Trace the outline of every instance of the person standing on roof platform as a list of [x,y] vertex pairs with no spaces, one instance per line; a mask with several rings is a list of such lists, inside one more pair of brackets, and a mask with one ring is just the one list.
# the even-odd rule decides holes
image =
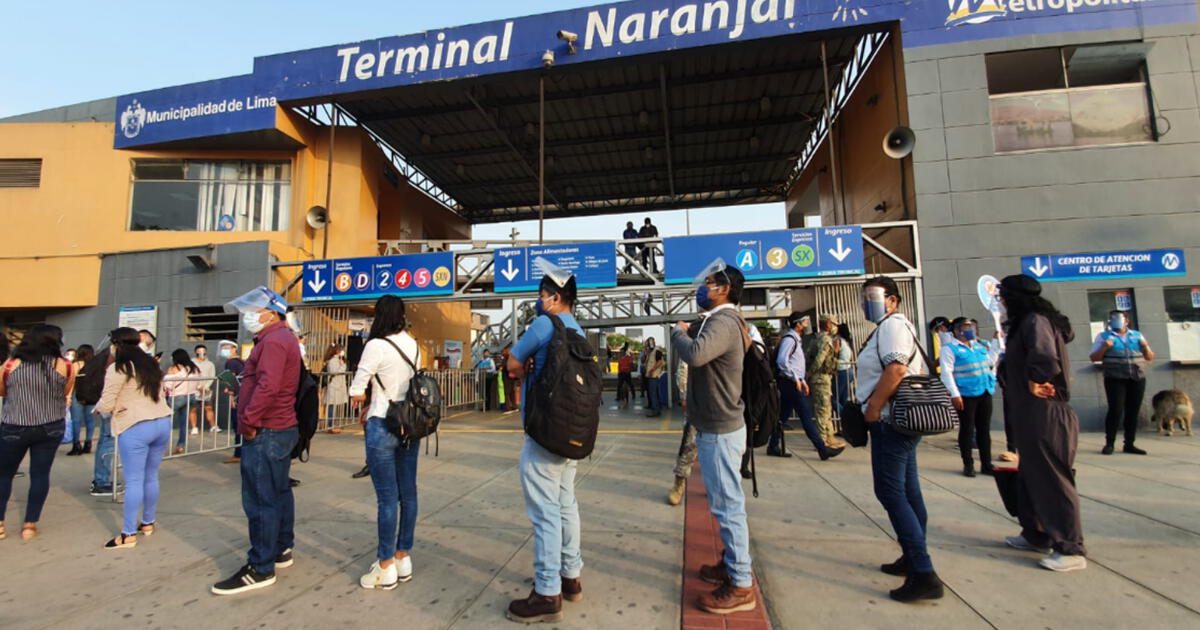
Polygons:
[[[509,620],[526,623],[562,621],[562,600],[575,601],[582,599],[581,573],[583,566],[581,547],[581,519],[575,492],[577,461],[554,454],[526,434],[520,457],[520,477],[527,513],[534,529],[534,587],[528,597],[511,601],[507,611]],[[539,285],[539,297],[534,308],[538,316],[512,350],[505,369],[516,377],[525,379],[521,404],[523,423],[527,421],[539,375],[546,364],[551,342],[557,334],[551,316],[557,317],[564,327],[582,336],[584,332],[572,314],[577,294],[576,280],[572,274],[542,260],[538,265],[546,272]]]
[[[641,260],[643,267],[652,273],[657,274],[657,262],[655,254],[656,246],[652,243],[644,243],[641,247]],[[653,225],[650,218],[646,217],[643,225],[638,233],[638,237],[643,239],[656,238],[660,235],[657,227]]]
[[299,439],[298,422],[295,407],[302,362],[298,340],[285,320],[288,305],[282,297],[261,285],[227,304],[226,309],[242,313],[242,325],[255,337],[255,345],[245,364],[239,391],[239,430],[243,438],[240,466],[241,471],[243,507],[249,522],[250,548],[247,563],[230,577],[211,586],[214,594],[229,595],[270,586],[276,582],[275,568],[287,568],[293,564],[295,505],[289,477],[291,454]]
[[[637,259],[638,248],[638,244],[624,244],[625,254],[631,259],[625,264],[624,273],[628,274],[632,272],[632,264],[631,260]],[[627,241],[639,238],[639,231],[634,226],[633,221],[628,221],[625,229],[622,235],[622,239]]]
[[701,596],[698,604],[701,609],[714,614],[725,614],[756,609],[757,601],[753,580],[749,529],[740,471],[742,458],[747,448],[747,433],[742,396],[743,361],[751,342],[748,326],[737,311],[744,285],[743,273],[717,258],[697,278],[696,302],[702,314],[697,324],[677,323],[671,332],[671,344],[688,370],[687,404],[688,421],[695,428],[697,450],[710,510],[719,527],[725,553],[718,563],[701,567],[700,578],[719,586],[713,591]]
[[1106,456],[1113,453],[1118,430],[1123,424],[1124,432],[1123,453],[1146,455],[1145,451],[1135,446],[1137,426],[1146,386],[1145,366],[1155,358],[1155,354],[1141,333],[1130,328],[1130,319],[1128,313],[1114,309],[1109,315],[1107,329],[1098,334],[1091,349],[1090,358],[1093,362],[1102,362],[1104,373],[1104,385],[1108,406],[1106,417],[1106,443],[1101,452]]
[[1000,344],[977,339],[976,323],[965,317],[958,317],[951,324],[953,339],[942,347],[940,362],[940,377],[950,395],[960,420],[958,440],[963,466],[963,474],[968,477],[976,477],[971,449],[978,446],[982,474],[992,475],[990,427],[993,409],[992,397],[996,388],[996,367],[1000,353]]

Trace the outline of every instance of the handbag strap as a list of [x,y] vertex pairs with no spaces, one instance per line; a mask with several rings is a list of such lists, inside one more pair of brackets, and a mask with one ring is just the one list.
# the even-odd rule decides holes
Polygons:
[[[414,362],[405,354],[401,348],[387,337],[378,337],[393,347],[410,367],[415,376],[418,370]],[[379,378],[378,373],[374,373],[373,377],[383,393],[389,400],[389,402],[394,402],[392,398],[387,394],[386,389]],[[418,348],[417,356],[419,360],[420,349]]]

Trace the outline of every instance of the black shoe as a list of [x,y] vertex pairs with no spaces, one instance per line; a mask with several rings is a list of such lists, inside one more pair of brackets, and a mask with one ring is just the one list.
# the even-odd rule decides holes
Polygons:
[[901,587],[888,593],[893,600],[906,603],[921,600],[940,599],[944,596],[943,584],[934,572],[927,573],[910,573]]
[[792,453],[778,449],[774,449],[768,448],[767,455],[772,456],[786,458],[792,458]]
[[823,461],[836,457],[842,453],[845,449],[845,447],[827,447],[819,452],[820,459]]
[[92,450],[92,442],[88,441],[83,444],[82,454],[91,454]]
[[293,549],[289,548],[286,549],[277,556],[275,560],[275,568],[278,569],[291,567],[294,563],[294,558]]
[[1114,447],[1112,443],[1108,443],[1102,448],[1101,453],[1103,455],[1111,455],[1114,451]]
[[82,446],[78,443],[74,443],[72,448],[64,455],[69,456],[76,456],[82,454]]
[[908,565],[906,557],[902,556],[894,562],[889,564],[884,564],[880,566],[880,569],[883,573],[896,576],[907,576],[908,572]]
[[1125,444],[1123,448],[1123,452],[1128,454],[1145,455],[1148,453],[1144,450],[1139,448],[1130,443],[1131,444]]
[[985,465],[981,466],[981,474],[988,476],[994,476],[994,467],[990,465]]
[[259,574],[250,565],[246,565],[233,575],[226,579],[213,585],[210,589],[212,593],[218,595],[230,595],[257,589],[272,585],[276,580],[275,571]]
[[113,491],[112,485],[99,485],[94,482],[91,485],[89,495],[99,497],[112,495]]
[[975,472],[973,463],[965,463],[963,469],[963,474],[965,477],[972,478],[976,477],[976,472]]
[[362,469],[352,474],[352,478],[358,479],[366,477],[370,475],[369,467],[365,465]]
[[301,481],[296,479],[292,478],[289,477],[289,485],[292,489],[301,485]]

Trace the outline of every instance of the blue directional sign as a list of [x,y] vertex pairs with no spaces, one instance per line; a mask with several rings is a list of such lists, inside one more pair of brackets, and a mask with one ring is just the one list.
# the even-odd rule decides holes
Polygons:
[[665,282],[671,284],[691,282],[708,264],[718,257],[739,268],[747,280],[857,275],[865,273],[861,226],[836,226],[750,233],[739,233],[669,238],[664,239]]
[[1021,259],[1021,271],[1044,282],[1096,280],[1126,278],[1181,276],[1186,275],[1186,264],[1183,250],[1178,249],[1096,253],[1053,254],[1038,256],[1026,256]]
[[308,261],[304,265],[302,283],[302,301],[307,302],[369,299],[389,294],[403,296],[448,295],[454,292],[454,259],[451,251],[421,254]]
[[612,241],[496,249],[494,256],[495,292],[536,291],[544,273],[535,265],[535,260],[540,257],[574,274],[578,288],[616,287],[616,244]]

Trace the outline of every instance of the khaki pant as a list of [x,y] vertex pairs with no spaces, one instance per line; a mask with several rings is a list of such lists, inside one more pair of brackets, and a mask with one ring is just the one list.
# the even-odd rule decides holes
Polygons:
[[810,391],[810,397],[815,417],[822,440],[829,443],[835,440],[835,432],[832,420],[832,375],[813,375],[809,377]]

